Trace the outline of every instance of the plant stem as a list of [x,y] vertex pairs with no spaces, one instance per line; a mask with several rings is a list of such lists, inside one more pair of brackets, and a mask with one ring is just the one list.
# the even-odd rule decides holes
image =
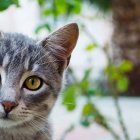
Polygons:
[[[100,118],[104,118],[106,120],[105,123],[100,123],[96,122],[98,125],[102,127],[106,130],[112,135],[115,140],[120,140],[120,137],[119,136],[109,124],[103,114],[101,114],[99,110],[97,110],[99,109],[95,107],[97,106],[93,103],[91,104],[94,106],[94,110],[96,110],[96,113],[99,114]],[[99,117],[98,116],[98,118],[99,118]]]
[[125,140],[130,140],[130,138],[128,134],[127,130],[124,123],[121,110],[119,104],[118,96],[115,94],[116,95],[112,97],[114,97],[114,101],[117,112],[118,117],[121,128],[122,129]]
[[[111,93],[113,94],[111,94],[114,100],[115,105],[118,117],[121,128],[124,136],[125,140],[130,140],[130,138],[128,134],[127,130],[124,123],[121,110],[119,103],[119,100],[118,93],[115,89],[114,84],[111,82],[109,82],[110,87],[111,89]],[[108,65],[112,64],[111,63],[111,59],[109,55],[109,53],[104,52],[108,55],[106,55],[108,60]],[[111,72],[112,71],[108,72],[111,73]]]
[[76,127],[73,125],[74,124],[70,125],[70,127],[66,129],[60,139],[61,140],[65,140],[65,139],[67,135],[68,134],[72,131],[74,131],[72,130]]
[[112,135],[115,139],[116,140],[120,140],[120,138],[115,132],[112,128],[108,128],[108,130]]

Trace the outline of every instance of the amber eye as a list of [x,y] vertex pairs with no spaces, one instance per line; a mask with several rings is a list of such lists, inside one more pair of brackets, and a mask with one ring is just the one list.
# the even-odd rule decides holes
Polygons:
[[43,82],[42,79],[36,76],[32,76],[30,77],[29,77],[25,80],[24,85],[24,87],[30,90],[37,90],[41,87]]

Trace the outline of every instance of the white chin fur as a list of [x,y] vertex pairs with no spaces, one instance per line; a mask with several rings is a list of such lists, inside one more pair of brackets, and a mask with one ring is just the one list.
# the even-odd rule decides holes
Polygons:
[[0,119],[0,128],[11,128],[21,124],[23,123],[21,121],[15,122],[17,121],[8,120]]

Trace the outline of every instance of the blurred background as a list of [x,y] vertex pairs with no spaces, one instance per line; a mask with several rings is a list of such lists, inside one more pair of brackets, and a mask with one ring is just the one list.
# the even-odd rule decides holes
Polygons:
[[140,140],[140,113],[139,109],[140,103],[140,26],[140,1],[136,0],[0,0],[0,30],[6,32],[18,32],[27,35],[36,39],[42,39],[50,34],[50,33],[68,23],[75,22],[79,25],[80,35],[75,49],[72,56],[70,65],[66,73],[67,80],[65,84],[65,87],[62,91],[50,117],[54,132],[54,140],[94,140]]

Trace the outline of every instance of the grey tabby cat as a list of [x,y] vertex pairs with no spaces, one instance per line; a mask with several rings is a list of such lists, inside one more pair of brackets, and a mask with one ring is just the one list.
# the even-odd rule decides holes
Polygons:
[[75,46],[78,38],[78,27],[76,23],[72,23],[65,26],[53,33],[43,40],[39,42],[35,40],[29,38],[21,34],[13,33],[0,33],[0,140],[52,140],[51,131],[48,121],[48,116],[50,113],[61,89],[63,76],[63,73],[67,66],[69,62],[71,53]]

